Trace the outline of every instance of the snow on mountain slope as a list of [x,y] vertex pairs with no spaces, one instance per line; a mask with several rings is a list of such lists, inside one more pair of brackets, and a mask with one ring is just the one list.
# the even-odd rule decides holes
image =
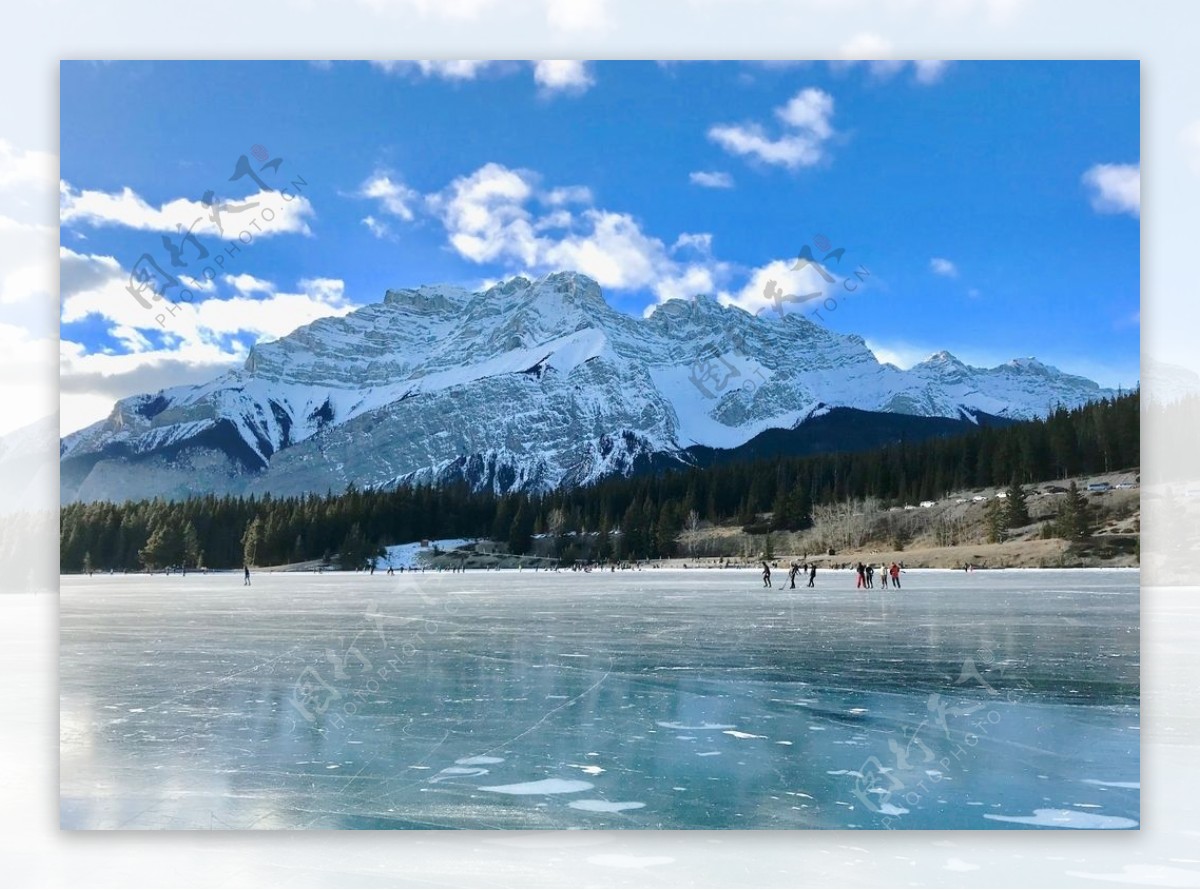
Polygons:
[[907,371],[877,361],[860,336],[836,334],[796,315],[766,320],[704,298],[662,304],[645,320],[609,308],[594,280],[573,273],[556,273],[535,281],[518,277],[476,294],[445,285],[387,292],[384,300],[341,317],[318,320],[279,340],[255,345],[244,367],[199,386],[176,387],[119,401],[109,418],[61,440],[63,500],[179,496],[210,491],[292,493],[454,479],[497,491],[585,484],[613,473],[628,473],[651,460],[685,459],[682,450],[694,445],[733,449],[767,429],[796,427],[823,405],[956,418],[978,411],[1014,418],[1041,416],[1056,403],[1075,405],[1110,394],[1093,383],[1025,358],[991,369],[972,368],[943,352]]

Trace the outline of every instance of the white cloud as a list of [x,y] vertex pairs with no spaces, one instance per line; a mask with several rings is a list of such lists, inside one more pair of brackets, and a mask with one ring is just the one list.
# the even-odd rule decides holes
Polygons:
[[606,0],[545,0],[547,22],[553,29],[566,32],[591,31],[602,31],[608,27]]
[[219,216],[224,234],[213,219],[213,208],[203,203],[183,198],[175,199],[157,207],[152,206],[129,187],[115,193],[91,190],[77,190],[65,181],[60,184],[60,218],[63,225],[118,226],[141,230],[176,233],[181,230],[228,239],[234,238],[254,220],[259,230],[250,232],[253,238],[295,233],[311,235],[308,220],[316,216],[306,196],[292,193],[290,198],[276,191],[261,191],[243,198],[217,198],[228,207]]
[[494,63],[484,60],[421,60],[416,63],[425,76],[435,76],[451,80],[473,80],[481,72],[489,67]]
[[45,416],[51,409],[56,399],[55,382],[52,376],[57,338],[53,336],[41,337],[35,336],[24,326],[0,322],[0,397],[3,401],[4,410],[0,415],[0,435],[4,435]]
[[[385,73],[396,75],[415,75],[455,82],[466,82],[475,80],[486,74],[497,76],[509,75],[532,67],[534,82],[544,94],[583,94],[595,83],[590,63],[577,60],[533,60],[528,63],[496,60],[376,60],[369,63]],[[569,14],[563,12],[562,21],[568,20]],[[582,7],[575,12],[587,12]]]
[[539,258],[541,264],[549,267],[576,270],[593,278],[602,285],[620,289],[648,287],[658,290],[665,272],[672,277],[673,269],[663,242],[644,233],[637,222],[628,214],[589,209],[582,213],[582,231],[570,234],[554,243],[545,245]]
[[223,275],[223,281],[232,287],[239,293],[243,294],[262,293],[268,293],[275,290],[275,285],[271,282],[246,273],[235,275]]
[[29,304],[40,299],[50,299],[54,293],[53,270],[52,265],[57,232],[51,226],[33,223],[22,223],[0,215],[0,305]]
[[52,263],[57,241],[57,225],[53,215],[52,194],[57,175],[57,157],[49,153],[18,148],[0,138],[0,268],[0,305],[29,304],[38,299],[50,299],[53,293]]
[[580,94],[590,88],[594,83],[588,64],[582,61],[572,60],[542,60],[534,63],[534,80],[546,93],[559,93]]
[[834,69],[845,69],[861,64],[865,66],[873,78],[883,81],[889,80],[907,69],[911,65],[914,81],[923,85],[933,84],[940,80],[945,73],[950,63],[942,60],[920,60],[908,61],[895,58],[895,52],[890,42],[875,33],[862,33],[855,36],[843,46],[839,52],[840,60],[830,63]]
[[[595,279],[602,287],[629,290],[650,290],[660,300],[714,291],[717,280],[725,275],[729,268],[710,257],[711,235],[686,235],[669,250],[663,241],[646,233],[632,215],[588,206],[568,210],[562,197],[565,189],[542,190],[537,174],[489,163],[471,174],[457,178],[447,188],[428,199],[428,205],[445,227],[451,247],[461,256],[477,263],[499,263],[515,271],[543,272],[563,270],[578,271]],[[694,253],[687,262],[672,255],[675,248],[689,247]],[[576,203],[591,194],[570,187],[566,191]],[[534,212],[538,203],[553,207],[548,213]]]
[[880,79],[889,79],[903,69],[905,63],[892,58],[894,52],[891,44],[881,36],[871,33],[857,34],[840,48],[839,54],[841,61],[831,63],[835,69],[847,68],[861,63],[866,65],[871,74]]
[[752,314],[803,313],[820,307],[824,299],[831,297],[839,299],[850,294],[841,290],[842,280],[820,263],[798,264],[796,260],[774,260],[752,270],[742,288],[736,292],[719,294],[718,301],[725,305],[737,306]]
[[0,190],[9,190],[19,186],[31,186],[42,189],[52,188],[57,176],[58,162],[57,156],[47,152],[17,148],[6,139],[0,138]]
[[376,238],[384,239],[389,238],[393,235],[390,228],[385,222],[378,221],[373,215],[368,215],[360,221]]
[[495,0],[358,0],[361,4],[378,13],[415,14],[423,18],[441,18],[462,22],[478,20],[495,9],[502,9],[501,15],[511,16],[515,7],[526,6],[543,12],[548,26],[556,32],[600,31],[608,27],[607,0],[527,0],[523,4],[515,0],[510,0],[502,5]]
[[[65,325],[88,318],[99,318],[123,351],[88,351],[84,346],[64,338],[60,352],[60,372],[64,431],[102,418],[117,398],[166,386],[199,382],[245,360],[249,347],[261,339],[276,339],[320,317],[346,314],[357,307],[345,297],[343,281],[323,278],[302,279],[295,292],[278,292],[272,283],[246,273],[222,277],[221,283],[232,290],[232,294],[176,304],[172,315],[163,301],[146,310],[126,290],[129,274],[113,257],[81,254],[61,247],[62,320]],[[156,346],[151,333],[162,339]]]
[[721,171],[694,171],[689,174],[689,180],[692,184],[707,188],[724,189],[733,188],[734,180],[729,173]]
[[712,233],[681,233],[671,247],[672,253],[684,250],[692,250],[706,255],[711,254],[713,238]]
[[786,104],[775,110],[775,115],[783,125],[783,133],[775,138],[769,135],[763,126],[756,123],[715,125],[707,131],[710,139],[732,154],[754,158],[768,164],[779,165],[791,169],[816,165],[825,158],[825,145],[834,132],[830,123],[834,108],[834,101],[829,94],[817,88],[806,88],[798,93]]
[[498,64],[489,60],[377,60],[370,63],[389,74],[401,74],[415,71],[426,77],[431,77],[454,81],[474,80],[477,76]]
[[403,183],[392,178],[392,174],[387,171],[375,171],[360,187],[357,196],[378,201],[381,211],[407,222],[414,220],[414,212],[412,206],[420,200],[420,194]]
[[525,266],[535,266],[538,249],[531,214],[524,205],[534,194],[533,178],[531,174],[513,170],[490,162],[469,175],[457,178],[444,191],[429,198],[430,207],[441,219],[450,238],[451,246],[461,255],[477,263],[503,258],[515,259]]
[[[717,292],[716,273],[712,267],[700,264],[683,266],[679,271],[660,279],[656,284],[655,293],[660,303],[675,299],[687,300],[701,294],[711,295]],[[653,310],[651,306],[646,309],[647,314]]]
[[955,264],[951,261],[947,259],[939,257],[935,257],[930,260],[930,268],[933,273],[940,276],[953,278],[958,276],[958,270]]
[[951,63],[944,60],[917,60],[912,63],[915,69],[915,78],[918,83],[925,84],[931,84],[939,81]]
[[1091,191],[1091,203],[1094,210],[1101,213],[1127,213],[1135,217],[1140,217],[1140,164],[1096,164],[1084,173],[1082,180]]
[[590,204],[594,200],[591,190],[584,186],[567,186],[552,189],[539,196],[543,203],[556,207],[568,204]]

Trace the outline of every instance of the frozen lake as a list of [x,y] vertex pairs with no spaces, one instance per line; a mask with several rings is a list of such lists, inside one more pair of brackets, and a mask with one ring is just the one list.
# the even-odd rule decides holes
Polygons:
[[815,590],[765,590],[754,570],[692,570],[601,573],[256,574],[249,589],[238,575],[63,577],[60,608],[61,820],[63,828],[667,828],[882,828],[907,829],[1136,828],[1140,822],[1138,572],[1122,570],[907,571],[903,590],[854,590],[852,573],[820,572]]

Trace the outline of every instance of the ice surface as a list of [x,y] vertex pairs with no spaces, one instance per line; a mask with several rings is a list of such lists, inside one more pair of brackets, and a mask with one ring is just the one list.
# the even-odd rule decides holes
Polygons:
[[237,574],[64,577],[61,601],[61,820],[67,828],[806,828],[1133,828],[1140,822],[1138,574],[1131,571],[908,571],[904,590],[854,590],[852,573],[819,575],[817,590],[764,590],[754,570],[649,570],[612,573],[533,572],[256,574],[249,589]]

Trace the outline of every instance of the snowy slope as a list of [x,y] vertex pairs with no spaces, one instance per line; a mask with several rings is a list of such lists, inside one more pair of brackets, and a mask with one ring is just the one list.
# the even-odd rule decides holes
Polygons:
[[320,319],[277,341],[256,345],[243,368],[198,386],[178,387],[119,401],[108,419],[62,439],[63,500],[168,496],[212,491],[291,493],[454,479],[497,490],[584,484],[614,473],[629,473],[647,460],[677,457],[691,445],[732,449],[769,428],[793,428],[823,405],[957,418],[975,411],[1015,418],[1042,416],[1055,404],[1076,405],[1111,393],[1029,358],[982,370],[942,352],[907,371],[877,361],[861,337],[836,334],[796,315],[766,320],[704,298],[666,303],[642,320],[609,308],[595,282],[578,274],[557,273],[535,281],[517,277],[478,294],[447,286],[389,291],[384,300],[343,317]]

